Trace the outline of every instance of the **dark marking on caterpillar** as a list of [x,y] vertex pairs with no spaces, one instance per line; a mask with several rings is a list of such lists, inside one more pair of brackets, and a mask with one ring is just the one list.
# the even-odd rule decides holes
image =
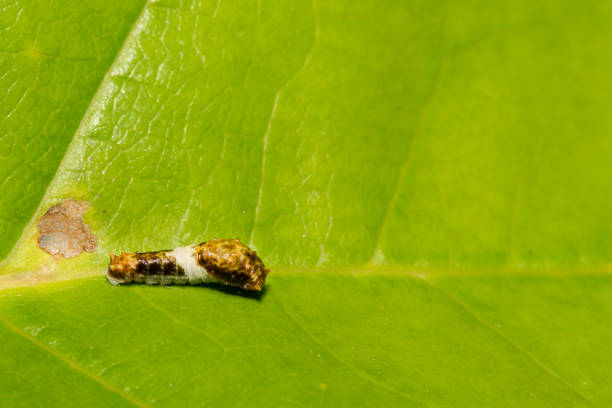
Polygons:
[[195,249],[197,263],[208,271],[207,272],[219,280],[223,282],[249,290],[261,290],[268,272],[256,252],[241,243],[239,239],[215,239],[198,245]]
[[150,284],[195,284],[203,282],[217,282],[247,290],[261,291],[269,272],[255,251],[251,250],[238,239],[215,239],[198,244],[174,249],[151,252],[144,252],[124,253],[120,255],[110,255],[110,262],[107,273],[107,277],[110,283],[117,284],[135,282],[142,282]]
[[158,283],[164,284],[177,283],[187,283],[187,277],[183,268],[176,263],[176,259],[173,254],[174,250],[162,250],[153,252],[144,252],[124,253],[120,255],[110,255],[110,264],[107,272],[107,276],[111,283],[144,282],[153,284]]

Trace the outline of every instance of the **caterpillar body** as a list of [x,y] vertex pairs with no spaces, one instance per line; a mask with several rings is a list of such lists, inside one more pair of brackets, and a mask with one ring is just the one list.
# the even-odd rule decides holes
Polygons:
[[199,244],[168,250],[149,252],[122,253],[121,255],[110,255],[110,262],[106,275],[109,282],[115,285],[133,282],[141,282],[149,284],[194,284],[210,282],[217,282],[247,290],[261,291],[269,271],[256,253],[237,239],[214,239]]

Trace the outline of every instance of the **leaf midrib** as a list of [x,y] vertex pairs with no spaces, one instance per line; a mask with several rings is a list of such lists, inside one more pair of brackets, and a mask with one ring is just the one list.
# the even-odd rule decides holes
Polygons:
[[[356,276],[374,276],[415,278],[428,281],[436,278],[447,277],[456,277],[469,278],[487,276],[515,276],[538,277],[554,277],[561,278],[577,276],[612,276],[612,270],[610,266],[576,268],[544,268],[540,269],[532,268],[525,269],[511,268],[460,268],[448,269],[404,267],[346,267],[342,266],[334,267],[272,267],[271,280],[276,276],[326,274],[343,275],[347,277]],[[81,280],[105,280],[105,269],[101,267],[95,267],[84,271],[76,276],[57,276],[47,272],[37,272],[13,273],[0,276],[0,298],[11,290],[29,287],[68,283]],[[57,262],[66,262],[64,259]]]
[[39,204],[29,220],[25,225],[19,238],[16,240],[7,256],[0,262],[0,269],[12,259],[16,250],[23,242],[26,236],[25,232],[31,228],[36,220],[37,215],[43,211],[42,205],[46,202],[50,192],[56,183],[57,177],[60,169],[64,167],[65,160],[70,156],[70,152],[75,148],[75,143],[93,109],[100,97],[102,87],[110,78],[112,72],[130,39],[137,29],[142,18],[149,4],[151,4],[151,0],[145,0],[143,6],[127,33],[113,60],[102,77],[76,129],[70,141],[67,146],[61,161],[58,164],[54,174],[41,197]]

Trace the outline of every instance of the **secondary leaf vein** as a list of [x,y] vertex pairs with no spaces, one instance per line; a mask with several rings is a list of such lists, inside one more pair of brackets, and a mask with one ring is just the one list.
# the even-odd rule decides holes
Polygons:
[[395,206],[399,195],[400,186],[412,157],[412,153],[415,143],[415,139],[420,132],[428,109],[437,91],[438,86],[450,60],[446,57],[442,62],[434,80],[434,82],[419,114],[413,135],[408,146],[408,152],[400,170],[394,187],[392,195],[387,207],[380,226],[370,260],[368,263],[372,264],[377,250],[380,249],[382,238],[392,210]]
[[534,356],[521,346],[503,333],[497,329],[466,304],[450,293],[436,285],[429,280],[422,277],[415,277],[443,295],[458,307],[474,317],[478,322],[501,338],[539,367],[550,376],[554,378],[581,398],[593,406],[597,406],[596,404],[581,393],[567,381],[562,378]]
[[143,16],[151,0],[146,0],[143,5],[142,9],[128,32],[113,61],[109,66],[106,73],[102,78],[95,92],[78,125],[70,142],[67,147],[63,157],[56,170],[55,173],[41,198],[39,205],[28,223],[25,227],[22,234],[12,247],[9,254],[0,264],[0,266],[5,265],[13,257],[16,250],[23,242],[26,237],[25,232],[29,230],[35,222],[37,215],[41,213],[43,204],[45,204],[50,193],[57,180],[60,169],[66,167],[65,163],[70,154],[76,147],[77,136],[81,133],[91,112],[99,99],[103,84],[110,80],[110,76],[113,68],[117,63],[128,43],[130,38],[139,27],[139,23]]
[[265,168],[269,137],[274,119],[276,114],[281,93],[285,90],[304,68],[309,64],[316,44],[318,40],[319,30],[318,14],[316,0],[313,0],[312,4],[314,17],[314,37],[310,48],[306,54],[302,64],[277,91],[275,95],[273,104],[266,128],[263,138],[262,158],[260,176],[260,186],[259,186],[257,202],[255,207],[253,223],[249,239],[249,246],[253,246],[254,235],[256,226],[259,216],[263,193],[263,187],[265,172]]
[[52,355],[62,361],[76,371],[88,377],[107,390],[119,396],[134,405],[140,407],[147,407],[149,406],[121,390],[97,375],[91,372],[74,361],[61,354],[56,350],[41,342],[18,327],[0,314],[0,319],[11,331],[27,340],[36,346]]
[[378,381],[367,374],[358,370],[341,359],[335,352],[320,341],[299,322],[288,310],[280,298],[276,295],[274,295],[281,309],[298,327],[312,341],[321,347],[337,361],[354,373],[363,380],[387,391],[401,396],[417,404],[422,405],[410,396],[396,389]]

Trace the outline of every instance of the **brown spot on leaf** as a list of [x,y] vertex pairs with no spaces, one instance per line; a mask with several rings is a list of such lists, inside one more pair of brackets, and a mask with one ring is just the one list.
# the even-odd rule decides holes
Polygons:
[[66,199],[59,204],[51,207],[41,218],[37,224],[40,234],[38,241],[39,247],[52,255],[62,256],[66,258],[72,258],[80,255],[83,251],[92,252],[97,248],[97,239],[93,234],[91,227],[83,222],[82,215],[86,212],[89,205],[87,202],[70,199]]

